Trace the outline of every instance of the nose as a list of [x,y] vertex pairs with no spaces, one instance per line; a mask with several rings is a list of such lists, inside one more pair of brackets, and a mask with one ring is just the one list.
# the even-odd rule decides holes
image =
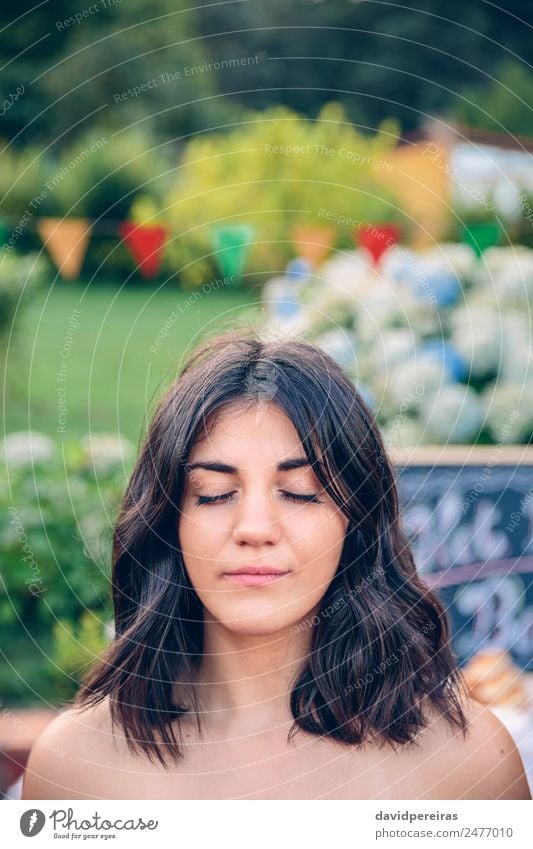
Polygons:
[[233,531],[234,541],[239,545],[246,545],[259,546],[265,544],[273,545],[280,541],[281,535],[281,527],[272,496],[267,493],[255,493],[242,496],[235,510]]

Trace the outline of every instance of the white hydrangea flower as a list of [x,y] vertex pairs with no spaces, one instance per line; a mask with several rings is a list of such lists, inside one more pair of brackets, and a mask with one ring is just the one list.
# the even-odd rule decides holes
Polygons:
[[476,264],[476,260],[472,250],[468,245],[461,243],[443,243],[429,247],[420,252],[421,259],[431,263],[438,263],[444,269],[451,271],[457,275],[459,279],[469,276]]
[[421,415],[423,421],[434,438],[436,442],[445,444],[450,443],[471,443],[478,433],[484,422],[484,407],[478,394],[468,386],[459,384],[449,384],[443,386],[438,393],[426,395],[421,404]]
[[396,365],[411,359],[414,355],[416,342],[410,330],[406,328],[401,328],[384,331],[376,342],[375,353],[375,366],[388,374],[391,369]]
[[504,344],[501,365],[498,376],[498,382],[508,381],[520,383],[533,379],[533,352],[532,337],[533,329],[529,327],[530,318],[528,314],[523,311],[513,310],[502,316],[502,321],[504,332]]
[[531,436],[533,429],[533,381],[530,377],[528,382],[498,382],[486,387],[481,396],[485,412],[487,428],[496,442],[507,442],[512,443]]
[[315,344],[328,354],[343,368],[347,368],[353,364],[356,354],[356,348],[355,339],[352,333],[347,332],[342,328],[334,328],[322,334],[314,340]]
[[419,340],[430,338],[439,337],[442,332],[443,323],[438,311],[429,301],[415,298],[410,295],[404,299],[406,315],[408,319],[407,324]]
[[514,245],[512,246],[494,246],[486,250],[483,255],[483,262],[492,273],[497,272],[514,267],[531,267],[533,263],[532,251],[527,247],[523,245]]
[[503,305],[523,304],[529,306],[530,300],[533,294],[533,252],[526,249],[511,254],[507,253],[507,261],[499,266],[493,269],[494,286]]
[[436,394],[446,382],[446,376],[441,364],[427,357],[413,357],[404,362],[393,366],[387,375],[385,396],[383,402],[385,415],[394,417],[403,411],[416,414],[420,411],[421,400],[427,393]]
[[[435,354],[434,341],[445,340],[464,360],[478,386],[497,377],[499,388],[490,412],[495,434],[521,384],[533,382],[533,352],[530,307],[533,297],[533,251],[523,246],[492,247],[479,259],[467,244],[441,244],[417,251],[398,245],[386,252],[378,266],[370,265],[367,254],[358,250],[338,252],[328,259],[301,290],[302,308],[297,321],[283,322],[283,331],[321,344],[345,367],[349,356],[352,379],[364,382],[375,397],[381,421],[395,421],[400,413],[407,421],[416,420],[421,411],[420,391],[424,396],[426,422],[431,422],[430,441],[461,441],[475,437],[478,430],[481,396],[450,379]],[[524,422],[519,439],[529,438],[529,415],[522,412]],[[454,305],[453,277],[459,281],[458,300]],[[345,337],[350,337],[350,347],[357,347],[357,357],[348,350]],[[425,278],[428,283],[428,292],[419,290]],[[431,299],[432,285],[438,297]],[[459,412],[456,424],[450,418]],[[404,425],[410,434],[414,426]],[[427,354],[422,351],[427,342]]]
[[283,338],[299,338],[311,332],[313,327],[312,316],[307,310],[302,310],[299,314],[288,318],[279,319],[271,316],[264,325],[265,337],[280,339]]
[[357,311],[358,304],[353,295],[346,292],[335,290],[333,288],[316,286],[309,294],[304,306],[304,310],[311,327],[316,328],[317,333],[339,325],[344,326],[351,326]]
[[125,437],[117,433],[90,433],[81,438],[80,444],[85,455],[88,465],[98,471],[106,471],[116,466],[123,466],[133,457],[135,450],[133,443]]
[[498,370],[500,366],[504,342],[501,315],[495,308],[476,306],[475,310],[466,305],[455,312],[450,322],[452,327],[451,340],[457,351],[463,356],[470,368],[472,375],[476,378],[482,378],[486,375]]
[[418,277],[422,272],[422,262],[419,254],[401,245],[397,245],[387,250],[380,261],[380,271],[383,276],[394,281],[401,282],[408,282]]
[[369,270],[363,251],[354,250],[337,253],[324,262],[316,272],[314,276],[326,287],[330,288],[340,293],[346,293],[352,296],[357,296],[363,289],[369,278]]
[[0,460],[15,467],[30,466],[35,463],[44,462],[52,459],[57,450],[55,442],[48,436],[36,431],[19,431],[9,434],[0,441]]
[[393,286],[377,280],[361,300],[355,323],[357,336],[363,345],[373,345],[388,328],[406,327],[409,323],[398,286],[395,291]]
[[417,418],[397,416],[389,421],[381,430],[385,446],[387,451],[404,448],[413,447],[431,442],[424,430],[423,424]]

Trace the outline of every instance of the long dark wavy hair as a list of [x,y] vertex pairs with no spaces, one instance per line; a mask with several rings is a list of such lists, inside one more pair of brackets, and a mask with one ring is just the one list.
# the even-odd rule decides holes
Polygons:
[[[322,600],[320,612],[313,618],[308,658],[293,681],[289,704],[294,719],[288,740],[300,729],[356,746],[372,739],[395,746],[412,743],[428,721],[427,708],[433,708],[465,735],[468,723],[461,706],[462,678],[449,646],[449,629],[443,605],[418,576],[406,536],[401,528],[395,476],[375,420],[353,383],[332,358],[316,346],[301,340],[263,338],[253,330],[231,330],[208,340],[195,350],[156,408],[130,479],[114,530],[112,584],[116,632],[112,643],[85,677],[75,702],[80,708],[94,706],[108,696],[112,721],[120,725],[130,750],[165,765],[183,758],[181,717],[190,714],[202,734],[199,703],[194,685],[203,650],[203,607],[188,578],[178,540],[177,525],[190,452],[195,441],[207,434],[227,407],[252,405],[268,400],[284,412],[293,423],[316,477],[349,520],[338,568]],[[176,684],[188,698],[176,700]]]

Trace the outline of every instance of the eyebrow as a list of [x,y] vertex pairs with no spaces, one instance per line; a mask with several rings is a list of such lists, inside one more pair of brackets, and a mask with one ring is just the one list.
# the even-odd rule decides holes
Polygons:
[[[186,471],[189,472],[199,468],[227,474],[238,474],[238,468],[225,463],[214,461],[207,461],[207,460],[186,465]],[[309,461],[306,457],[297,457],[284,460],[277,464],[277,471],[282,472],[309,466],[311,465]]]

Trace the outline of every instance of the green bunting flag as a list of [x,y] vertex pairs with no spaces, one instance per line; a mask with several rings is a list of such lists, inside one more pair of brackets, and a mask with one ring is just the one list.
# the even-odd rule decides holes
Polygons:
[[255,230],[251,225],[224,225],[212,229],[211,238],[217,264],[223,275],[237,279],[241,277]]

